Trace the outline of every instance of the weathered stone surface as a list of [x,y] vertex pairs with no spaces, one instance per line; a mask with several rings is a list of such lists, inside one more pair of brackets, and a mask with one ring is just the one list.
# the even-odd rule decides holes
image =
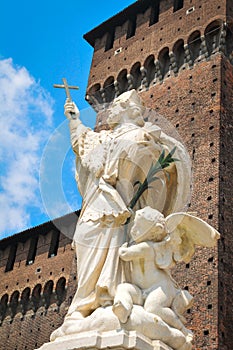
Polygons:
[[92,350],[102,350],[106,349],[119,350],[128,350],[126,349],[135,350],[172,350],[172,349],[160,341],[152,341],[138,333],[133,331],[129,332],[119,331],[121,332],[114,331],[102,333],[96,332],[90,332],[71,336],[67,336],[61,339],[53,342],[44,344],[39,350],[85,350],[83,349]]

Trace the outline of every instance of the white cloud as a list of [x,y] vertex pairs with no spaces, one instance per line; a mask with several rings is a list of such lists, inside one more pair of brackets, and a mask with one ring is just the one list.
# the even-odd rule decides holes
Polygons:
[[51,130],[53,110],[53,102],[49,95],[29,73],[26,68],[16,66],[11,59],[2,59],[0,62],[0,158],[1,165],[0,184],[0,239],[5,234],[9,232],[15,232],[26,228],[31,225],[31,209],[35,208],[42,211],[39,194],[38,175],[39,165],[43,147]]

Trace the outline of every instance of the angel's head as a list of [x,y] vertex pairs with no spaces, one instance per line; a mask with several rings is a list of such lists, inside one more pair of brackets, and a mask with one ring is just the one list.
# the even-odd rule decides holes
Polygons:
[[144,208],[136,211],[134,222],[130,232],[132,239],[137,243],[143,242],[148,240],[158,242],[162,241],[167,235],[164,216],[157,210],[148,206]]

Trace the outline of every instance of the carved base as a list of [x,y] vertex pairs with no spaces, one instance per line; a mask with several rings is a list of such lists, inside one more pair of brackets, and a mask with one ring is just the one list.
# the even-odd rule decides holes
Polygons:
[[127,332],[125,331],[112,331],[100,333],[93,331],[74,335],[67,336],[57,339],[56,341],[44,344],[39,350],[97,350],[101,349],[124,350],[128,349],[135,350],[173,350],[161,341],[153,341],[134,331]]

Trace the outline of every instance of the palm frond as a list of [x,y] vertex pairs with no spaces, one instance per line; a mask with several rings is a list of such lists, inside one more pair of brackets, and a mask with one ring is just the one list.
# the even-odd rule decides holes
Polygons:
[[[176,150],[175,146],[165,157],[165,150],[163,149],[156,163],[157,164],[151,164],[150,168],[148,172],[147,176],[143,182],[137,181],[135,182],[134,186],[139,185],[137,191],[132,199],[129,204],[129,209],[133,209],[139,199],[144,192],[146,190],[149,188],[149,184],[159,179],[159,178],[155,176],[157,173],[170,166],[170,164],[174,162],[179,161],[180,160],[176,158],[172,158]],[[165,174],[167,177],[168,181],[170,180],[170,176],[168,172],[166,171],[165,170]]]

